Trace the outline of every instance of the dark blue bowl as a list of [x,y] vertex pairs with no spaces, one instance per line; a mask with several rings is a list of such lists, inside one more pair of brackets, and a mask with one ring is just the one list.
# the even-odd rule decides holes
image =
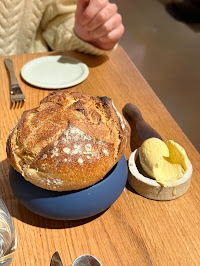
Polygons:
[[15,195],[24,206],[31,211],[41,216],[52,219],[61,220],[76,220],[90,217],[102,212],[112,205],[118,198],[122,192],[127,182],[128,170],[126,160],[123,155],[118,162],[102,180],[90,187],[76,191],[58,192],[42,189],[32,184],[24,179],[21,174],[16,171],[11,167],[9,175],[11,187]]

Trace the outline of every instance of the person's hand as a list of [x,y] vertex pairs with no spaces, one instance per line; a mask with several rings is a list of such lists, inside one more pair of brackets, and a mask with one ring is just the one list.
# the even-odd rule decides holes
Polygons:
[[122,18],[120,14],[118,14],[116,4],[111,3],[107,0],[78,0],[77,5],[77,9],[75,15],[75,32],[78,37],[83,40],[101,49],[111,49],[118,43],[122,36],[124,32],[124,27],[122,23]]

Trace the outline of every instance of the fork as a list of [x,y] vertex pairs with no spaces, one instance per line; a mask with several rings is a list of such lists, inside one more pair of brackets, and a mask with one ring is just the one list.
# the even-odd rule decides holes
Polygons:
[[22,106],[25,100],[26,100],[24,95],[19,85],[16,77],[14,73],[13,64],[13,62],[11,58],[7,58],[3,60],[8,70],[10,77],[10,96],[11,104],[16,104],[21,102],[22,104]]

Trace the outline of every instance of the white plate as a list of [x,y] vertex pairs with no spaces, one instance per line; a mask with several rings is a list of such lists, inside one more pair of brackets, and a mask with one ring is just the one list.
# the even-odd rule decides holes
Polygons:
[[88,77],[89,71],[87,65],[81,62],[77,59],[60,55],[52,56],[48,56],[40,57],[30,61],[24,65],[21,71],[22,76],[25,81],[35,86],[43,88],[52,89],[57,89],[70,87],[76,85],[80,83]]

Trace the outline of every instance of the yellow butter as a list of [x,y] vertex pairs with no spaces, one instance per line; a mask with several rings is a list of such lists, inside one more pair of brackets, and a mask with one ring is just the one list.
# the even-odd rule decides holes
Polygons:
[[167,182],[172,182],[178,179],[183,176],[186,171],[188,167],[188,158],[186,153],[184,149],[178,144],[171,140],[169,140],[166,145],[162,140],[155,138],[151,138],[144,141],[139,151],[139,155],[140,163],[144,171],[150,176],[157,180],[157,182],[167,187]]

